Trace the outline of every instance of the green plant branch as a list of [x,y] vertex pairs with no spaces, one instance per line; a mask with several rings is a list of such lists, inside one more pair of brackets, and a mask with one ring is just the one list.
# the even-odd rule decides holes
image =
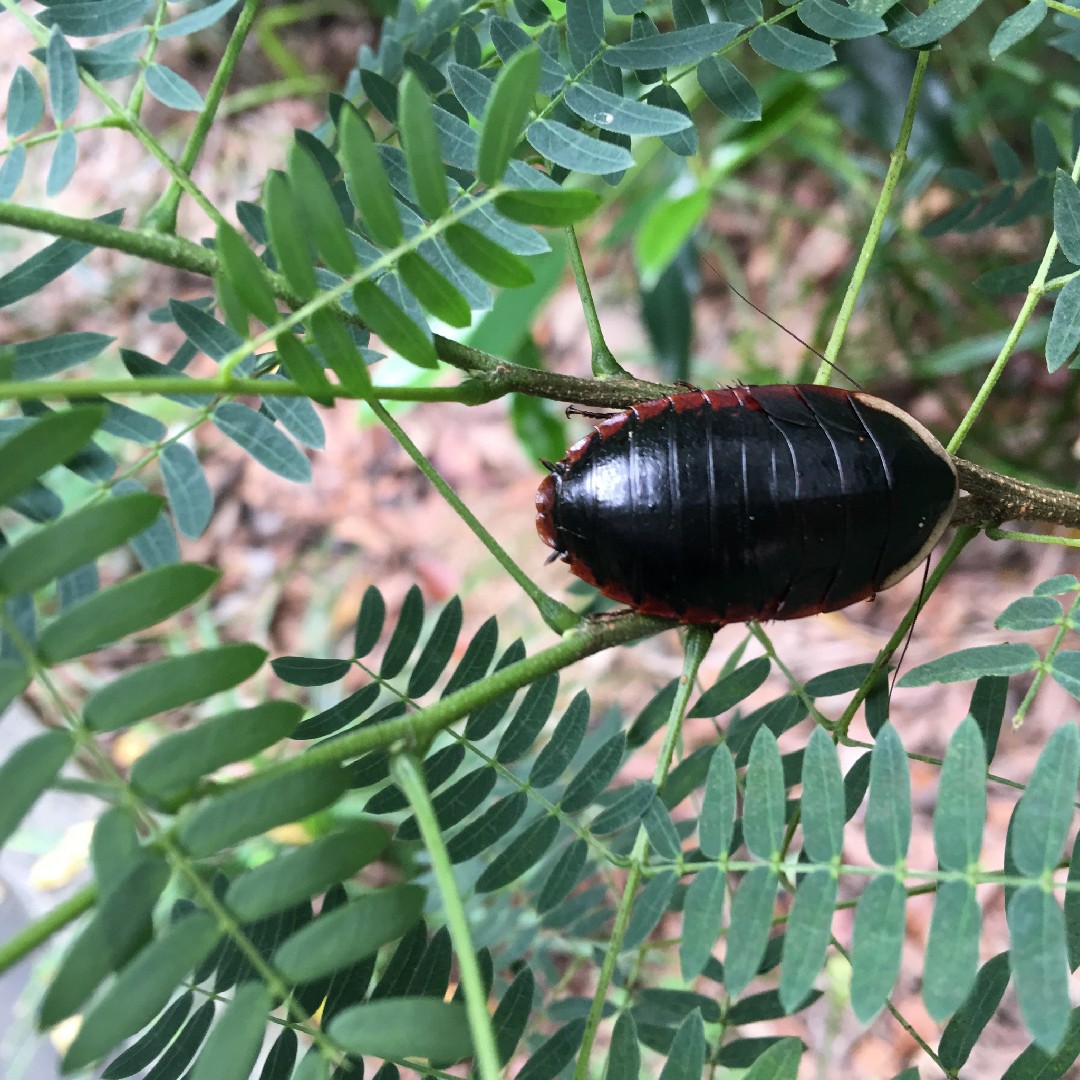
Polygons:
[[1068,611],[1063,613],[1063,617],[1053,640],[1049,646],[1045,655],[1035,670],[1035,674],[1012,720],[1012,728],[1017,731],[1022,725],[1027,712],[1046,678],[1051,672],[1052,660],[1060,651],[1068,635],[1073,632],[1076,624],[1075,617],[1080,605],[1080,592],[1074,596]]
[[[148,845],[163,853],[173,871],[187,880],[193,892],[215,918],[223,933],[229,936],[268,985],[274,995],[289,1002],[289,1009],[295,1011],[296,1025],[306,1031],[320,1048],[344,1057],[344,1050],[333,1046],[322,1030],[303,1024],[307,1016],[291,997],[289,985],[272,967],[204,879],[203,875],[176,843],[174,829],[160,829],[155,815],[123,780],[115,766],[95,737],[53,683],[50,671],[42,665],[32,647],[13,620],[4,604],[0,603],[0,622],[22,656],[32,677],[41,683],[66,721],[77,748],[89,753],[103,774],[112,776],[122,788],[125,796],[123,801],[152,837]],[[26,936],[15,935],[21,949],[30,949],[44,941],[36,935],[53,926],[53,912],[27,928]],[[61,905],[59,918],[69,921],[93,904],[98,896],[97,886],[89,886],[78,894],[85,907],[72,913]],[[0,946],[0,971],[4,970],[8,957],[5,949]],[[14,962],[21,957],[13,953],[9,962]]]
[[595,304],[591,286],[584,264],[576,232],[573,226],[568,226],[565,231],[568,252],[590,339],[591,349],[591,370],[595,378],[616,378],[629,377],[629,373],[619,364],[606,342]]
[[[189,175],[202,150],[243,47],[259,9],[261,0],[245,0],[205,98],[203,109],[199,113],[187,143],[177,162],[177,166],[185,176]],[[153,230],[171,234],[175,233],[179,203],[184,189],[177,179],[173,178],[166,190],[144,218],[144,225]]]
[[953,524],[998,525],[1005,521],[1026,520],[1075,527],[1080,526],[1080,494],[1041,486],[1014,479],[986,469],[960,458],[953,458],[962,488],[970,494],[957,505],[953,520]]
[[[630,864],[617,909],[612,930],[606,945],[604,959],[593,995],[573,1075],[575,1080],[589,1080],[591,1052],[603,1017],[603,1010],[608,990],[612,982],[649,851],[648,835],[643,825],[639,825],[630,857]],[[692,627],[687,632],[684,644],[684,664],[677,690],[671,706],[664,743],[654,769],[652,780],[658,796],[667,778],[682,728],[682,723],[701,663],[712,641],[713,632],[699,627]]]
[[815,722],[831,732],[833,724],[818,708],[814,699],[807,694],[805,687],[780,657],[764,627],[757,621],[748,624],[749,631],[762,647],[764,651],[788,681],[793,693],[807,709],[809,715]]
[[[949,443],[947,448],[950,453],[955,453],[966,438],[1000,379],[1022,333],[1039,302],[1046,293],[1049,270],[1059,246],[1056,230],[1051,233],[1038,268],[1029,286],[1023,303],[1000,351],[976,396]],[[1080,179],[1080,147],[1075,152],[1070,176],[1074,182]]]
[[447,925],[457,959],[476,1062],[482,1080],[498,1080],[502,1072],[490,1015],[487,1006],[487,997],[471,936],[467,915],[434,809],[419,764],[410,753],[400,753],[391,761],[391,775],[408,800],[430,859],[432,869],[442,900]]
[[239,91],[224,98],[219,109],[219,118],[226,118],[255,108],[259,108],[284,99],[328,93],[337,89],[338,85],[332,78],[316,75],[307,75],[300,79],[286,79],[265,83]]
[[12,225],[19,228],[65,238],[129,254],[175,268],[211,277],[218,268],[218,259],[213,251],[182,238],[144,231],[125,229],[98,221],[79,218],[53,211],[0,200],[0,225]]
[[568,631],[581,622],[581,616],[540,589],[485,527],[421,452],[405,431],[378,400],[370,400],[368,405],[418,468],[483,545],[536,606],[545,623],[558,634]]
[[[257,774],[260,779],[330,763],[340,763],[370,751],[400,745],[407,747],[426,745],[437,733],[481,706],[607,648],[637,640],[674,627],[670,621],[634,614],[629,614],[589,622],[566,633],[558,643],[518,662],[511,664],[417,712],[369,727],[352,730],[309,748],[302,754],[269,765]],[[226,786],[233,787],[251,780],[241,780]]]
[[67,926],[91,909],[97,901],[98,891],[96,884],[89,884],[17,932],[5,941],[0,942],[0,974],[8,970]]
[[824,350],[825,359],[821,364],[815,377],[815,384],[828,384],[846,332],[892,203],[907,156],[907,152],[922,86],[931,53],[925,50],[918,53],[912,80],[899,131],[882,188],[831,334]]
[[[91,91],[112,115],[104,126],[120,126],[128,131],[193,199],[215,224],[223,220],[216,207],[207,197],[179,168],[177,164],[132,111],[119,103],[95,77],[81,66],[78,72],[80,81]],[[15,0],[0,0],[0,7],[15,17],[30,34],[38,45],[43,47],[47,45],[49,34],[42,24],[25,12]],[[0,207],[7,205],[0,202]]]
[[[599,838],[577,820],[577,816],[565,813],[558,804],[552,802],[526,780],[506,766],[495,757],[487,753],[463,734],[451,730],[446,733],[484,765],[494,770],[499,777],[517,790],[526,795],[534,804],[559,821],[563,827],[587,844],[598,857],[611,866],[626,869],[629,865],[629,857],[615,853]],[[410,700],[390,688],[401,700]]]
[[846,740],[850,725],[857,711],[878,679],[885,671],[890,660],[905,639],[914,621],[964,547],[978,534],[978,529],[970,525],[959,528],[937,565],[930,574],[920,595],[912,605],[874,661],[872,667],[835,725],[834,740],[840,742]]
[[1004,530],[999,528],[986,528],[985,535],[990,539],[995,541],[1008,540],[1053,546],[1074,547],[1080,547],[1080,538],[1041,534],[1019,531]]
[[[893,1003],[890,997],[886,998],[885,1008],[907,1033],[943,1072],[947,1071],[939,1056],[904,1017]],[[850,965],[851,961],[849,952],[834,936],[830,935],[830,942],[832,946]]]

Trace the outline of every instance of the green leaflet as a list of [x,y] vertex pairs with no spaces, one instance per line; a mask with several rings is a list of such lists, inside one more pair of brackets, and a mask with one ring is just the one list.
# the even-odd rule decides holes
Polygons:
[[831,740],[821,727],[816,727],[809,740],[803,760],[802,777],[801,821],[806,852],[814,862],[825,863],[842,853],[845,813],[843,779],[836,751]]
[[93,594],[68,608],[41,632],[37,644],[37,653],[46,664],[56,664],[99,648],[158,623],[191,604],[211,588],[220,576],[220,572],[198,564],[180,564],[159,567]]
[[477,161],[477,175],[485,184],[494,185],[500,181],[519,142],[538,87],[540,71],[540,51],[535,48],[526,48],[517,53],[504,65],[497,78],[488,101],[481,130]]
[[976,900],[974,887],[963,881],[943,882],[938,888],[926,952],[922,992],[928,1010],[934,1018],[940,1020],[956,1011],[963,1003],[976,979],[981,921],[981,911]]
[[437,368],[438,360],[429,331],[416,324],[390,297],[380,286],[368,281],[362,281],[355,286],[353,297],[357,311],[366,325],[392,349],[417,366],[427,368]]
[[303,452],[268,418],[253,408],[234,402],[226,402],[215,408],[212,419],[216,427],[246,451],[263,466],[286,479],[302,483],[310,482],[312,475],[311,463]]
[[982,738],[975,720],[968,716],[959,726],[950,741],[941,774],[937,804],[934,816],[934,830],[935,846],[942,868],[962,870],[977,862],[981,847],[986,810],[986,761]]
[[463,263],[486,280],[496,285],[512,288],[519,288],[532,283],[534,279],[532,272],[524,261],[469,225],[457,224],[448,228],[444,235],[449,246]]
[[495,201],[496,208],[508,218],[522,223],[553,227],[571,225],[585,217],[601,204],[601,199],[596,193],[585,190],[565,190],[517,190],[498,196]]
[[407,69],[400,83],[398,104],[399,116],[399,127],[411,184],[421,210],[429,219],[440,218],[449,208],[446,179],[438,133],[435,126],[431,103],[418,78],[412,70]]
[[291,287],[304,299],[310,298],[316,290],[316,282],[310,237],[303,224],[296,197],[283,174],[272,172],[267,175],[263,193],[263,206],[270,245],[279,267]]
[[861,1023],[866,1024],[880,1011],[893,987],[899,972],[903,940],[906,893],[903,881],[891,876],[872,878],[857,905],[851,955],[852,971],[851,998],[853,1011]]
[[266,651],[250,643],[234,643],[170,658],[146,664],[116,679],[93,693],[84,706],[84,720],[93,731],[115,730],[161,712],[200,700],[236,686],[259,669],[266,657]]
[[70,944],[41,1002],[37,1021],[42,1028],[51,1027],[78,1012],[106,977],[127,963],[153,938],[153,909],[169,879],[170,869],[161,857],[142,853],[127,871],[113,880],[100,880],[103,893],[90,919]]
[[465,327],[471,323],[471,313],[468,302],[446,277],[427,263],[421,256],[414,252],[406,252],[398,261],[398,270],[405,284],[417,299],[431,314],[452,326]]
[[247,782],[234,785],[197,807],[183,819],[179,832],[180,843],[196,858],[211,854],[282,824],[300,820],[328,806],[343,794],[347,786],[347,774],[337,766],[316,764],[276,775],[258,776]]
[[19,745],[0,766],[0,849],[5,844],[21,820],[56,776],[73,749],[72,737],[66,732],[57,730],[39,735]]
[[219,225],[216,237],[216,249],[222,264],[221,271],[239,299],[254,316],[266,326],[273,326],[279,319],[276,300],[267,279],[265,267],[235,230],[223,221]]
[[910,842],[911,828],[910,776],[906,755],[894,728],[887,724],[880,731],[871,757],[869,802],[866,823],[867,844],[872,858],[881,866],[893,866],[905,857]]
[[191,1080],[247,1080],[259,1054],[273,1004],[269,991],[263,983],[251,980],[238,987],[212,1029],[190,1074]]
[[738,997],[757,973],[769,936],[778,881],[775,873],[769,866],[757,866],[750,870],[743,878],[736,891],[732,905],[724,966],[726,987],[733,998]]
[[207,955],[219,936],[220,930],[211,916],[203,912],[196,912],[179,920],[143,950],[122,970],[106,992],[86,1014],[79,1032],[63,1059],[63,1071],[77,1071],[97,1061],[122,1041],[150,1022],[164,1007],[178,984]]
[[160,497],[142,493],[116,495],[107,501],[87,506],[35,531],[0,554],[0,592],[9,595],[30,592],[129,540],[153,522],[165,502]]
[[131,781],[140,791],[154,799],[159,805],[170,806],[191,789],[200,778],[228,764],[250,758],[290,735],[298,724],[303,711],[299,705],[283,701],[268,701],[251,708],[227,712],[203,721],[196,726],[170,734],[141,755],[132,767]]
[[1016,890],[1006,906],[1011,942],[1009,957],[1016,991],[1025,1024],[1039,1047],[1050,1052],[1056,1050],[1064,1037],[1069,1019],[1068,972],[1063,915],[1055,897],[1038,886],[1025,886]]
[[785,829],[785,793],[782,764],[775,736],[766,728],[760,728],[752,744],[746,776],[743,824],[745,842],[751,853],[762,859],[770,859],[779,852]]
[[1030,781],[1016,808],[1011,828],[1011,852],[1017,868],[1023,874],[1036,878],[1057,865],[1073,815],[1073,804],[1080,775],[1080,739],[1075,725],[1069,723],[1053,732],[1041,753]]
[[348,277],[356,268],[356,256],[346,230],[346,225],[326,178],[309,151],[298,142],[294,142],[289,151],[286,171],[292,191],[299,196],[298,200],[303,219],[311,233],[315,246],[329,267],[343,277]]
[[81,407],[62,412],[54,412],[35,420],[0,445],[0,505],[9,503],[12,498],[31,486],[33,482],[51,469],[75,456],[85,445],[106,416],[103,408]]
[[452,1063],[469,1056],[473,1049],[463,1002],[448,1003],[428,998],[390,998],[365,1003],[346,1010],[333,1019],[329,1026],[329,1035],[353,1053],[388,1058],[419,1057]]
[[735,819],[737,786],[734,762],[726,746],[721,744],[711,758],[708,772],[699,824],[700,845],[703,853],[710,858],[719,858],[727,855],[732,845]]
[[814,981],[824,965],[831,931],[832,919],[836,903],[838,883],[831,871],[817,870],[800,879],[790,913],[784,941],[779,996],[785,1010],[791,1012],[797,1009],[811,990]]
[[329,913],[325,912],[282,943],[274,954],[274,964],[294,983],[306,982],[336,970],[343,969],[371,954],[388,942],[396,940],[417,924],[423,910],[424,890],[414,885],[391,885],[361,895]]
[[395,247],[402,242],[403,234],[395,198],[371,133],[364,121],[351,105],[342,108],[339,119],[340,151],[341,162],[350,196],[365,226],[373,239],[383,247]]
[[694,875],[687,890],[683,910],[683,931],[680,946],[680,963],[683,979],[690,982],[703,971],[710,958],[721,931],[726,887],[726,874],[714,866],[707,866]]

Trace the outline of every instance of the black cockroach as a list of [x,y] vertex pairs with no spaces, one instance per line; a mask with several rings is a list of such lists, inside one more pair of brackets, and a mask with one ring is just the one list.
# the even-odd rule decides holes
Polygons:
[[778,385],[684,392],[639,404],[600,423],[550,468],[536,495],[538,534],[577,575],[609,597],[646,614],[713,626],[752,620],[791,619],[840,609],[894,585],[924,560],[949,523],[958,497],[957,474],[949,455],[929,431],[899,408],[867,393],[814,385]]

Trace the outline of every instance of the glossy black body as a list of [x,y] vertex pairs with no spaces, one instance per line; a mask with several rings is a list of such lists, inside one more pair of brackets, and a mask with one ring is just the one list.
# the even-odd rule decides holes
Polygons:
[[892,585],[923,560],[947,524],[957,497],[957,477],[946,452],[921,425],[886,402],[865,394],[819,386],[773,386],[690,392],[644,403],[603,422],[554,466],[537,495],[538,530],[574,572],[610,596],[647,613],[714,625],[753,619],[786,619],[842,608]]

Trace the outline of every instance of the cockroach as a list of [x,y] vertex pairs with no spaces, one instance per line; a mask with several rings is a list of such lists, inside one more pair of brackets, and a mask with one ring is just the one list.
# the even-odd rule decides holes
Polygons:
[[868,393],[815,385],[777,385],[683,392],[644,402],[604,420],[550,468],[536,495],[538,533],[573,573],[611,598],[645,614],[711,626],[754,620],[794,619],[843,608],[895,585],[925,559],[948,525],[958,498],[958,476],[948,453],[924,426],[894,405]]

